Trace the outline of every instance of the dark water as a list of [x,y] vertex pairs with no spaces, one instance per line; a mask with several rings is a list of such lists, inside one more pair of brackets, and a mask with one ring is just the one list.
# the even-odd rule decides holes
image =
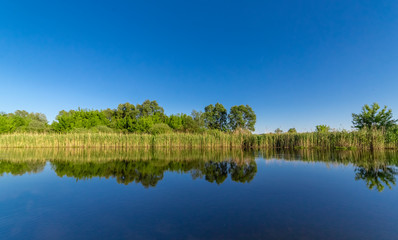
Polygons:
[[143,151],[103,150],[21,150],[0,150],[0,239],[334,239],[398,239],[398,190],[395,185],[398,168],[398,152],[316,152],[308,151],[286,152],[219,152],[147,150]]

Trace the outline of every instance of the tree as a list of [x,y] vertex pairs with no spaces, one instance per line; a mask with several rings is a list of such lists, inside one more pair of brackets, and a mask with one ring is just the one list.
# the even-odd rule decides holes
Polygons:
[[290,128],[288,131],[288,133],[297,133],[297,130],[294,128]]
[[215,129],[223,131],[227,131],[227,111],[223,105],[219,103],[216,103],[214,107],[212,104],[211,104],[205,107],[205,122],[206,126],[210,129]]
[[317,125],[316,128],[316,132],[321,133],[326,133],[330,131],[330,127],[327,125]]
[[157,114],[163,115],[164,113],[164,109],[158,105],[159,104],[155,101],[145,100],[142,105],[138,104],[137,105],[137,110],[139,111],[140,117],[151,116]]
[[228,116],[229,121],[229,125],[232,130],[241,129],[245,129],[253,131],[255,130],[254,126],[256,122],[256,116],[254,112],[250,106],[248,105],[242,105],[238,106],[235,106],[231,107],[230,112]]
[[109,124],[109,120],[106,117],[103,111],[82,109],[79,108],[78,110],[71,110],[67,112],[63,110],[59,112],[59,113],[56,117],[56,121],[52,123],[52,127],[54,131],[61,132],[66,132],[74,130],[83,129],[90,129],[99,126],[106,126]]
[[277,128],[274,132],[278,134],[283,133],[283,132],[284,131],[279,128]]
[[23,132],[45,132],[48,128],[48,124],[47,119],[45,115],[41,113],[29,113],[24,110],[18,110],[13,113],[8,114],[1,112],[0,115],[0,133]]
[[362,111],[358,114],[352,113],[353,120],[352,121],[354,128],[361,129],[365,128],[370,129],[375,128],[380,129],[384,128],[387,129],[395,125],[398,121],[393,119],[392,110],[387,108],[387,106],[380,110],[380,106],[376,103],[374,103],[370,106],[366,104],[362,107]]
[[134,105],[129,103],[119,104],[117,109],[107,109],[102,111],[106,119],[110,122],[106,125],[112,128],[118,129],[130,132],[149,132],[151,128],[154,124],[162,123],[166,123],[167,118],[164,114],[163,108],[159,106],[157,102],[155,101],[146,100],[141,104]]
[[198,129],[202,129],[205,128],[206,124],[205,126],[205,114],[201,111],[197,112],[199,111],[193,110],[191,114],[191,116],[193,120],[198,128]]

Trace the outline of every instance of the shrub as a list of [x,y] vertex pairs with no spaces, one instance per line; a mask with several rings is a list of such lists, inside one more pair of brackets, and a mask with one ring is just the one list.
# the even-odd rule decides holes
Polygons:
[[167,124],[163,123],[156,123],[158,124],[154,124],[149,130],[149,133],[156,135],[157,134],[162,134],[171,132],[172,130]]

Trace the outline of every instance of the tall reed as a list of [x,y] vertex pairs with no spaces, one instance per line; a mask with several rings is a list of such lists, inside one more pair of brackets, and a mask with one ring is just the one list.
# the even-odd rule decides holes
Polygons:
[[200,134],[184,133],[171,133],[155,135],[145,134],[98,133],[68,133],[64,134],[46,133],[30,133],[4,134],[0,135],[0,148],[106,148],[112,147],[117,148],[191,148],[214,149],[271,149],[276,148],[285,149],[306,148],[329,149],[384,149],[389,148],[394,149],[398,148],[398,138],[387,137],[383,131],[371,130],[373,131],[357,131],[349,132],[345,131],[324,133],[311,132],[307,133],[260,134],[229,133],[217,132],[212,132]]

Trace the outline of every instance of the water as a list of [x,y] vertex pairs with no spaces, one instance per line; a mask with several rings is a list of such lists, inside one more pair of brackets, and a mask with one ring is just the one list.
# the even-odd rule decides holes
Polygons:
[[319,152],[307,151],[285,152],[219,152],[147,150],[143,151],[109,150],[29,150],[0,150],[0,239],[301,239],[398,239],[398,192],[395,185],[397,172],[398,152],[363,153],[359,152]]

